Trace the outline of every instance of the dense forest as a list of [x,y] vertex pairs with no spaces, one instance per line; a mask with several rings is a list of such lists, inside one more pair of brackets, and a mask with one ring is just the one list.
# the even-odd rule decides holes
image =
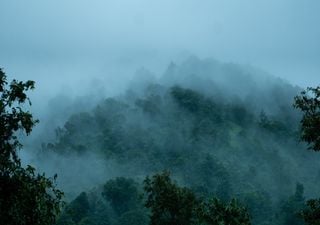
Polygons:
[[[93,102],[86,98],[87,103],[82,100],[82,107],[69,111],[65,108],[52,108],[52,120],[64,113],[65,121],[54,129],[54,136],[49,137],[45,135],[48,126],[43,126],[37,136],[35,142],[26,142],[27,150],[33,156],[31,160],[41,171],[58,173],[58,186],[65,194],[65,205],[57,218],[56,225],[141,225],[173,224],[171,225],[206,224],[301,225],[306,223],[302,216],[310,213],[307,209],[306,199],[319,197],[320,157],[317,153],[306,150],[308,145],[300,141],[300,121],[303,115],[293,107],[294,99],[302,90],[280,79],[252,67],[220,62],[210,59],[201,60],[195,57],[191,57],[180,64],[171,63],[160,77],[143,68],[137,71],[134,78],[124,93]],[[316,209],[318,202],[314,200],[313,205]],[[91,173],[87,170],[98,170]],[[64,99],[60,99],[62,107]]]

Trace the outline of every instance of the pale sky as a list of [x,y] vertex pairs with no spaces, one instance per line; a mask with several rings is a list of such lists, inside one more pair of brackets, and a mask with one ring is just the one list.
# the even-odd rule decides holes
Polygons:
[[103,78],[115,85],[132,74],[141,65],[161,74],[170,61],[178,60],[189,54],[194,54],[201,58],[212,57],[221,61],[248,64],[262,69],[302,87],[320,85],[320,0],[171,0],[33,0],[0,0],[0,67],[4,68],[9,76],[21,79],[32,79],[37,81],[39,85],[51,91],[65,83],[69,84],[76,80],[84,81],[88,78]]

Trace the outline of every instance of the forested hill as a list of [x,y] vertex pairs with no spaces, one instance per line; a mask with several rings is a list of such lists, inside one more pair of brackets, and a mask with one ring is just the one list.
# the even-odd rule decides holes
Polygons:
[[[113,161],[113,170],[121,169],[120,176],[129,177],[139,183],[143,177],[168,169],[179,184],[189,187],[199,196],[216,196],[223,200],[228,200],[235,197],[242,201],[249,209],[255,224],[261,224],[276,220],[281,224],[281,207],[294,192],[298,182],[304,185],[307,195],[320,195],[314,187],[319,185],[319,157],[305,150],[305,146],[299,142],[297,133],[299,122],[299,116],[292,107],[293,99],[300,89],[256,69],[232,64],[225,64],[212,60],[201,60],[193,57],[179,64],[171,63],[162,76],[158,79],[145,69],[140,69],[128,89],[123,95],[106,99],[91,110],[77,113],[71,116],[62,127],[56,129],[56,139],[51,143],[47,143],[42,146],[43,152],[51,152],[62,157],[75,156],[80,158],[88,153],[96,155],[107,164]],[[93,183],[92,187],[102,185]],[[76,178],[69,181],[76,182]]]

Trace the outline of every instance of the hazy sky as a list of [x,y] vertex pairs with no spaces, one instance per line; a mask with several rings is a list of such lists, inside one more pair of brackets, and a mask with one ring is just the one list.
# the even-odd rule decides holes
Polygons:
[[37,80],[43,88],[50,90],[62,88],[63,83],[85,82],[88,77],[98,77],[114,84],[124,79],[138,67],[144,66],[160,74],[171,60],[178,60],[189,54],[195,54],[200,57],[213,57],[222,61],[249,64],[261,68],[301,86],[320,84],[320,0],[156,0],[19,0],[0,0],[0,65],[12,77]]

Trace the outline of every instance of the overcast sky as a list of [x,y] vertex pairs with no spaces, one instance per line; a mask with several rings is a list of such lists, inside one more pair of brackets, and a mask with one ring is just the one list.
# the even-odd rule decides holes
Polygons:
[[221,61],[248,64],[261,68],[300,86],[320,85],[320,0],[156,0],[7,0],[0,0],[0,65],[10,77],[36,80],[43,88],[53,90],[55,86],[61,87],[65,83],[71,83],[75,80],[85,81],[89,77],[103,77],[106,81],[116,83],[123,79],[127,79],[127,74],[133,74],[137,67],[144,66],[160,74],[171,60],[178,60],[189,54],[194,54],[201,58],[213,57]]

